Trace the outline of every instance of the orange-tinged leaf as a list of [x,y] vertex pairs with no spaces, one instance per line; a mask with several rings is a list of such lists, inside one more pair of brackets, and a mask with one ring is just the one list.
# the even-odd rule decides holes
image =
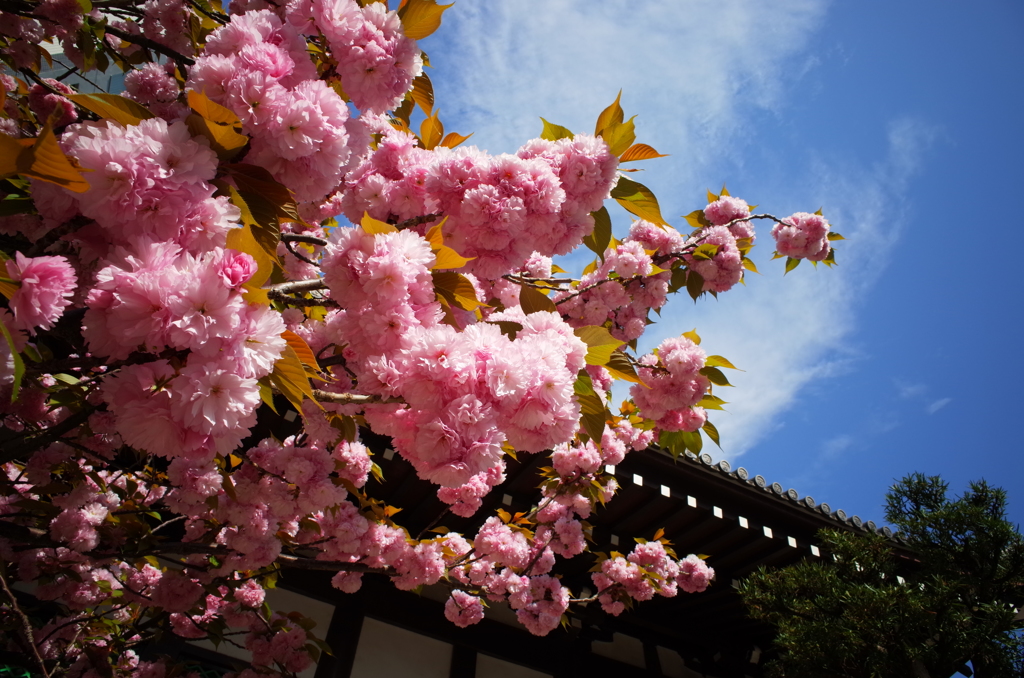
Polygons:
[[623,123],[624,113],[621,107],[620,102],[622,90],[620,90],[615,101],[600,114],[597,121],[595,129],[595,136],[601,136],[604,129],[613,124]]
[[153,113],[137,102],[118,95],[103,93],[91,93],[89,94],[75,94],[67,95],[74,103],[94,113],[104,119],[113,120],[125,126],[136,125],[143,120],[155,117]]
[[424,237],[435,251],[443,245],[443,238],[442,227],[447,218],[446,216],[441,222],[430,227]]
[[233,126],[241,126],[241,122],[237,116],[229,109],[211,100],[205,94],[190,90],[187,95],[188,103],[191,109],[205,119],[215,123]]
[[26,162],[21,160],[23,153],[27,159],[31,157],[31,151],[27,150],[34,144],[35,139],[29,139],[17,140],[5,134],[0,134],[0,176],[5,176],[19,173],[19,168],[24,163],[25,168],[30,165],[30,159]]
[[270,277],[273,271],[274,265],[277,260],[276,255],[272,257],[253,235],[252,225],[247,225],[228,232],[226,247],[250,255],[257,262],[257,272],[243,285],[247,289],[256,289],[261,287]]
[[290,330],[285,330],[281,335],[286,341],[288,345],[295,353],[301,362],[317,371],[321,370],[315,355],[303,338]]
[[398,230],[396,226],[376,219],[369,216],[368,212],[365,212],[360,224],[364,231],[372,235],[383,233],[397,232]]
[[422,39],[430,35],[441,26],[443,12],[452,5],[438,5],[435,0],[406,0],[397,11],[402,23],[403,31],[407,37],[416,40]]
[[[49,124],[45,124],[32,148],[31,165],[27,170],[20,170],[21,174],[61,186],[76,193],[83,193],[89,189],[90,185],[82,176],[81,171],[72,164],[61,149]],[[19,158],[19,163],[26,158],[22,154]]]
[[616,156],[620,155],[633,145],[636,137],[634,123],[635,115],[627,121],[608,125],[602,132],[602,137],[608,145],[612,155]]
[[280,359],[275,362],[273,371],[270,376],[270,381],[294,407],[301,414],[303,398],[308,398],[316,403],[310,383],[300,359],[291,346],[286,346]]
[[453,132],[449,132],[441,142],[439,146],[450,148],[454,148],[461,144],[470,138],[474,134],[463,135]]
[[0,277],[0,293],[8,299],[11,299],[20,287],[20,284]]
[[440,111],[435,111],[433,114],[423,120],[420,127],[420,138],[424,147],[428,150],[434,149],[441,141],[444,135],[444,127],[438,116]]
[[459,254],[453,249],[447,246],[442,245],[435,250],[436,262],[432,267],[433,270],[444,270],[461,268],[467,263],[473,259],[464,257]]
[[658,225],[668,226],[667,222],[663,219],[658,202],[652,191],[645,186],[624,177],[620,177],[616,185],[611,192],[611,196],[629,212],[640,218]]
[[213,122],[194,112],[186,118],[186,123],[192,136],[202,136],[208,140],[211,148],[222,161],[229,161],[239,154],[249,141],[249,137],[240,133],[232,126]]
[[628,162],[644,160],[662,157],[668,157],[668,155],[659,153],[652,147],[646,144],[633,144],[620,155],[620,162]]
[[413,87],[410,93],[412,99],[423,111],[426,116],[431,115],[434,103],[434,94],[432,84],[425,72],[413,79]]

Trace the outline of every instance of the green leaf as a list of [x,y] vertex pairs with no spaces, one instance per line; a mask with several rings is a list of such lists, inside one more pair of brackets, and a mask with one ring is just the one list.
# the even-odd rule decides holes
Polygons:
[[509,337],[512,340],[514,340],[518,332],[523,329],[523,325],[519,323],[511,321],[486,321],[498,326],[502,334]]
[[720,410],[724,411],[723,405],[729,403],[717,397],[707,393],[697,404],[697,406],[707,409]]
[[760,274],[754,263],[751,259],[744,257],[742,262],[743,268],[747,270],[756,273]]
[[740,371],[732,363],[722,356],[717,355],[707,356],[705,365],[709,367],[723,367]]
[[699,455],[703,446],[703,441],[699,432],[681,431],[683,442],[686,448],[694,453]]
[[[602,410],[600,414],[594,413],[590,413],[583,411],[581,414],[581,421],[586,432],[596,444],[600,444],[606,424],[606,411]],[[584,400],[591,398],[598,402],[602,402],[595,396],[578,397],[581,402],[581,411],[584,406]]]
[[262,225],[273,221],[276,228],[276,219],[301,223],[297,206],[291,192],[264,168],[244,163],[222,164],[222,169],[230,174],[240,193],[246,200],[256,221]]
[[801,259],[796,258],[788,257],[785,266],[785,271],[784,275],[793,270],[801,263]]
[[721,449],[719,432],[715,426],[709,421],[705,421],[705,423],[702,427],[702,429],[709,438]]
[[589,346],[586,356],[586,363],[592,365],[606,365],[610,359],[613,352],[625,343],[611,335],[607,328],[600,326],[585,326],[574,330],[574,334]]
[[474,311],[477,307],[486,306],[476,298],[476,292],[471,282],[464,275],[450,271],[432,271],[435,293],[440,295],[452,306],[456,306],[468,311]]
[[557,313],[557,308],[553,301],[552,301],[538,289],[528,286],[521,286],[519,292],[520,305],[526,314],[531,314],[544,311]]
[[591,234],[584,237],[583,242],[588,248],[602,258],[611,241],[612,235],[612,226],[609,213],[606,207],[602,206],[599,210],[590,213],[594,220],[594,228]]
[[24,362],[16,349],[14,340],[9,330],[4,322],[0,318],[0,331],[8,345],[14,366],[13,383],[11,397],[11,403],[16,402],[19,392],[21,383],[24,376],[25,370]]
[[686,286],[687,274],[687,268],[678,262],[672,267],[672,274],[669,286],[669,292],[674,293]]
[[543,124],[543,129],[540,137],[545,140],[556,141],[562,138],[571,138],[575,136],[570,130],[562,126],[554,124],[541,117]]
[[260,397],[262,402],[270,408],[275,414],[279,414],[273,400],[273,391],[270,384],[269,376],[266,376],[258,380]]
[[74,103],[94,113],[104,119],[113,120],[126,127],[136,125],[143,120],[155,117],[153,113],[137,102],[118,95],[103,93],[92,93],[90,94],[75,94],[67,95]]
[[718,368],[706,366],[698,371],[710,380],[714,384],[720,386],[732,386],[728,381],[724,374]]
[[358,429],[354,419],[346,415],[333,415],[330,420],[332,428],[339,431],[342,439],[349,442],[355,441],[357,437]]
[[686,282],[687,292],[695,302],[703,293],[704,279],[700,274],[687,268],[687,277]]
[[658,444],[666,451],[670,453],[674,457],[679,457],[686,450],[685,442],[681,431],[661,431],[658,435]]
[[610,373],[613,378],[640,384],[646,386],[637,374],[633,365],[626,354],[620,350],[616,350],[612,354],[607,363],[603,367]]
[[712,226],[712,225],[705,217],[703,210],[695,210],[683,218],[695,229],[708,228]]
[[692,254],[693,258],[699,260],[710,260],[717,254],[720,248],[718,245],[708,243],[704,243],[697,247]]
[[575,382],[574,383],[574,393],[579,396],[596,395],[592,380],[589,374],[585,369],[581,369]]
[[625,177],[620,177],[616,185],[611,192],[611,196],[625,209],[636,216],[657,225],[668,226],[667,222],[663,219],[657,199],[651,190],[642,184],[633,181]]
[[829,241],[833,241],[846,240],[843,236],[837,232],[832,231],[828,233],[826,237]]

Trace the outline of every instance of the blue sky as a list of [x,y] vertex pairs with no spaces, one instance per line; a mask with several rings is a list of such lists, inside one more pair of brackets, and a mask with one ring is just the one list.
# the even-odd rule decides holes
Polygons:
[[[723,397],[732,404],[712,419],[723,434],[723,458],[848,512],[881,522],[884,493],[893,481],[912,471],[941,475],[959,492],[970,479],[984,478],[1009,490],[1012,520],[1024,523],[1024,445],[1017,429],[1024,364],[1019,348],[1024,312],[1013,249],[1020,227],[1015,216],[1022,183],[1024,76],[1024,5],[1006,0],[965,3],[922,1],[831,3],[820,0],[659,0],[504,0],[497,2],[460,1],[446,13],[442,29],[421,45],[430,55],[438,108],[448,131],[476,132],[471,142],[494,153],[511,151],[540,132],[540,116],[578,131],[591,131],[597,115],[622,88],[626,115],[637,114],[638,138],[672,157],[648,162],[636,178],[655,189],[668,220],[704,206],[705,191],[727,183],[731,192],[778,215],[821,208],[847,240],[840,244],[837,269],[801,267],[783,279],[781,261],[772,262],[769,229],[761,228],[756,260],[762,273],[715,301],[674,300],[648,332],[646,347],[696,326],[709,352],[723,354],[744,370]],[[621,211],[614,215],[617,233],[625,233],[630,219]]]

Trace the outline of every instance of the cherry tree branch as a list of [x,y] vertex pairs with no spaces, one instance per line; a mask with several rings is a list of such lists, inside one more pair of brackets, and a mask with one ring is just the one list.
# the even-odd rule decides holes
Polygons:
[[313,394],[318,401],[340,404],[381,404],[404,403],[405,401],[400,398],[383,398],[382,396],[350,393],[338,393],[314,389]]
[[0,571],[0,584],[4,593],[10,602],[11,608],[19,619],[26,644],[31,650],[33,658],[37,664],[44,678],[50,678],[50,674],[35,642],[33,628],[28,617],[18,604],[15,596],[9,587],[4,574]]
[[187,66],[191,66],[195,64],[194,60],[179,53],[155,41],[140,35],[135,35],[117,28],[108,24],[104,29],[106,33],[118,37],[127,42],[138,45],[164,55],[170,58],[181,65]]

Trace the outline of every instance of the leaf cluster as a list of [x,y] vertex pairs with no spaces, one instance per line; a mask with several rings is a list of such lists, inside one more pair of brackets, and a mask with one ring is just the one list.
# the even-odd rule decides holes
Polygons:
[[742,582],[740,592],[752,617],[771,624],[779,631],[775,642],[779,655],[771,667],[774,676],[814,676],[923,676],[942,678],[957,674],[999,678],[1024,675],[1024,649],[1017,612],[1024,593],[1024,542],[1016,527],[1006,520],[1006,493],[982,481],[973,483],[961,497],[949,499],[946,484],[939,478],[913,474],[895,485],[887,496],[886,518],[899,529],[911,551],[897,550],[895,542],[878,535],[826,529],[820,533],[822,549],[832,555],[773,571],[761,569]]

